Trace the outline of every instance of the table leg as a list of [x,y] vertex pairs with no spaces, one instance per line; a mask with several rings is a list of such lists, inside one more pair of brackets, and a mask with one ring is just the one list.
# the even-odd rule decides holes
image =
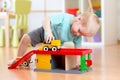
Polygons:
[[86,57],[87,56],[83,55],[81,57],[81,64],[80,71],[84,72],[87,68],[86,59]]
[[5,31],[5,44],[6,48],[9,48],[10,44],[10,41],[9,38],[10,40],[9,35],[9,27],[10,29],[9,24],[9,19],[10,21],[9,16],[10,15],[6,16],[5,23],[5,28],[6,26]]

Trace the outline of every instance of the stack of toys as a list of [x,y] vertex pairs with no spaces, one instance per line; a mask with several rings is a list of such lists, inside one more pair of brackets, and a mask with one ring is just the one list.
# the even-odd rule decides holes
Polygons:
[[98,17],[101,17],[101,5],[100,0],[91,0],[91,4],[92,2],[93,9],[95,13]]

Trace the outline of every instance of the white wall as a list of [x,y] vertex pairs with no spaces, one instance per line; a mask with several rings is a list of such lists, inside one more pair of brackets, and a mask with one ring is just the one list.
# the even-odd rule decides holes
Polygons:
[[118,22],[119,23],[118,26],[119,26],[118,29],[118,40],[120,40],[120,0],[118,0],[118,19],[119,17]]
[[117,39],[118,33],[117,29],[118,31],[118,11],[117,13],[118,9],[118,5],[117,7],[118,0],[102,0],[102,16],[103,14],[102,22],[103,20],[102,25],[104,29],[103,28],[104,38],[104,44],[107,45],[113,44],[117,44],[117,41],[118,37]]
[[36,12],[38,13],[31,12],[29,15],[28,21],[29,31],[31,31],[42,26],[42,21],[44,17],[44,15],[45,14],[41,13]]
[[78,4],[79,0],[64,0],[65,2],[65,7],[66,9],[71,8],[78,8],[80,6]]
[[[31,10],[34,11],[39,11],[37,12],[32,12],[30,13],[28,23],[29,27],[29,31],[31,31],[37,28],[42,26],[42,22],[45,15],[43,10],[46,10],[44,9],[49,10],[60,10],[64,12],[64,0],[46,0],[46,2],[46,4],[44,3],[45,1],[43,0],[30,0],[32,1],[32,5]],[[50,15],[56,13],[54,12],[47,12],[46,15]],[[39,12],[40,11],[42,12]]]

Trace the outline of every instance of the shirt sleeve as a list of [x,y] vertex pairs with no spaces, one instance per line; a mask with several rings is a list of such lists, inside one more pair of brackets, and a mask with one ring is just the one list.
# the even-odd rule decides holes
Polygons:
[[81,46],[82,37],[75,37],[73,40],[74,45],[77,47]]
[[52,15],[50,17],[51,24],[55,24],[53,25],[58,24],[59,24],[63,21],[64,17],[64,15],[59,13],[58,14]]

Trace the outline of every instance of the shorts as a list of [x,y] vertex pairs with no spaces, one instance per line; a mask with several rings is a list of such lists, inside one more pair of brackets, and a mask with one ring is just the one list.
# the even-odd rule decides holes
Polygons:
[[39,27],[41,28],[38,28],[32,31],[27,33],[30,37],[31,39],[31,44],[34,48],[35,46],[35,45],[39,43],[43,43],[44,41],[44,31],[43,27]]

